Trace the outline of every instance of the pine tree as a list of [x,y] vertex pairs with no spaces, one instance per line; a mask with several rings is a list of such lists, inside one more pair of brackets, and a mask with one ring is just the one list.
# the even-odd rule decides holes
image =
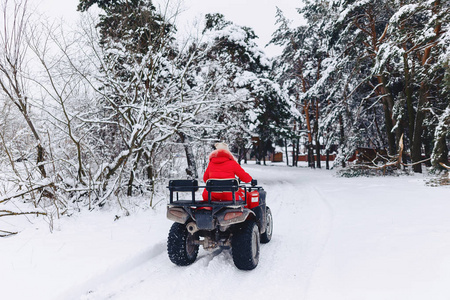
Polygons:
[[[448,26],[448,2],[434,1],[352,1],[304,1],[304,6],[300,11],[309,24],[293,29],[288,28],[287,21],[279,18],[281,25],[273,40],[286,48],[282,56],[282,70],[290,70],[282,81],[293,97],[321,103],[322,116],[318,126],[322,136],[341,145],[342,152],[350,154],[356,147],[366,146],[375,147],[387,147],[391,155],[396,154],[399,148],[411,150],[415,171],[420,171],[420,151],[424,146],[426,157],[431,154],[433,147],[431,142],[440,116],[448,105],[448,91],[445,87],[446,43],[446,31],[442,29]],[[327,45],[316,49],[308,45],[308,39],[316,40],[312,45]],[[408,147],[398,147],[399,140],[405,140]],[[322,60],[311,59],[322,50]],[[313,71],[320,69],[320,77],[307,77],[311,74],[319,74]],[[444,135],[440,134],[441,144],[446,144]],[[308,109],[305,101],[302,108]],[[307,54],[302,60],[302,52]],[[305,114],[305,120],[311,115]],[[405,139],[400,138],[404,133]]]
[[[256,36],[252,29],[234,24],[226,20],[222,14],[211,14],[206,16],[205,26],[203,33],[206,40],[200,47],[206,54],[203,64],[209,65],[207,77],[212,81],[220,80],[214,89],[217,101],[221,103],[221,109],[214,112],[210,117],[218,121],[219,129],[215,138],[230,141],[234,149],[243,154],[247,151],[250,144],[250,138],[255,135],[259,136],[266,148],[270,148],[274,138],[274,133],[270,126],[274,127],[276,122],[274,117],[278,112],[286,110],[282,94],[278,90],[277,84],[270,79],[269,72],[271,65],[265,55],[257,46],[255,42]],[[261,147],[261,156],[268,151]]]

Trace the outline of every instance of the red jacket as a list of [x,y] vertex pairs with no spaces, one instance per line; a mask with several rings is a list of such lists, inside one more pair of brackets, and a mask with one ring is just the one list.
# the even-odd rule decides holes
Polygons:
[[[219,149],[212,152],[209,157],[209,163],[203,177],[203,181],[205,182],[209,179],[233,179],[237,176],[241,181],[245,182],[249,182],[253,179],[248,173],[244,171],[242,167],[238,164],[231,153],[227,150]],[[223,200],[232,200],[232,193],[212,193],[212,198],[216,200],[220,199]],[[203,195],[203,199],[208,200],[208,194],[206,190],[204,190]],[[239,195],[239,192],[236,192],[237,196]]]

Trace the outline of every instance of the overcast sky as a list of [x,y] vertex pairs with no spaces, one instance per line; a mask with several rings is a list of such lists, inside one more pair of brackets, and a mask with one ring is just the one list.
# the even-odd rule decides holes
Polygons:
[[[230,20],[236,24],[251,27],[259,37],[258,43],[262,48],[270,41],[272,33],[276,30],[275,21],[276,7],[279,7],[289,19],[293,20],[293,24],[300,24],[301,21],[295,9],[301,5],[301,0],[183,0],[182,6],[183,10],[177,22],[177,26],[180,32],[184,32],[194,20],[201,20],[204,14],[219,12],[225,15],[226,19]],[[39,10],[53,18],[61,18],[68,22],[76,20],[78,14],[76,10],[79,0],[40,0]],[[269,56],[273,56],[279,54],[280,50],[274,45],[264,49]],[[165,0],[157,0],[156,4]],[[32,0],[31,3],[37,0]]]

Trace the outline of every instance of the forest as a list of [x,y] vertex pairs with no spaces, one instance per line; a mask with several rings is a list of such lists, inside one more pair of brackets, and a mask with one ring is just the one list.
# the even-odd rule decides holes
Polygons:
[[[79,26],[69,31],[54,23],[44,21],[30,9],[30,0],[1,0],[0,64],[0,204],[16,201],[33,204],[32,214],[40,213],[56,218],[82,206],[92,209],[109,205],[121,205],[125,197],[142,196],[151,208],[154,204],[155,195],[164,189],[168,178],[201,178],[214,142],[225,141],[241,163],[251,159],[262,165],[279,148],[283,154],[285,163],[295,168],[300,154],[306,154],[309,167],[351,169],[355,173],[381,169],[386,174],[398,172],[448,172],[450,137],[450,2],[438,0],[299,0],[298,16],[307,22],[295,28],[279,9],[276,14],[277,28],[270,43],[282,47],[282,55],[269,58],[256,43],[257,36],[252,28],[235,24],[220,14],[207,14],[196,35],[181,38],[177,35],[176,16],[181,13],[169,5],[157,7],[151,0],[80,0],[77,9],[80,14]],[[360,149],[373,149],[377,157],[358,165],[347,162]],[[0,217],[29,212],[1,209]],[[332,162],[327,161],[330,155],[336,156]],[[325,166],[321,156],[327,157]]]

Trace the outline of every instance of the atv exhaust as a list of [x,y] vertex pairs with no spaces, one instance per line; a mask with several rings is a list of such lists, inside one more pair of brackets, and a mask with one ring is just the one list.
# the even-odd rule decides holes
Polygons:
[[196,233],[199,230],[195,222],[191,222],[187,224],[186,227],[189,233],[192,234]]

